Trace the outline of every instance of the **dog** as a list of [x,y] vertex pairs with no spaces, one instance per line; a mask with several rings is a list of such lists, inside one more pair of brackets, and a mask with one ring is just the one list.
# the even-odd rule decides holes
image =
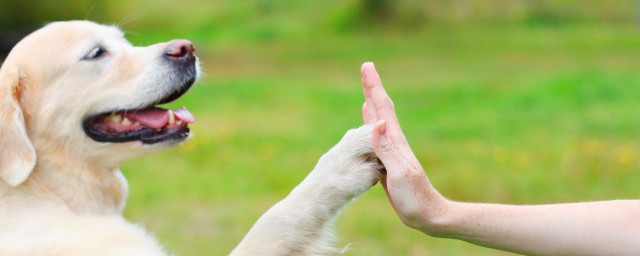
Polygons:
[[[85,21],[53,22],[27,36],[14,47],[0,69],[0,255],[165,255],[169,254],[155,238],[141,227],[124,219],[122,213],[128,192],[127,183],[118,166],[122,161],[169,147],[177,146],[190,137],[189,126],[195,119],[185,107],[173,110],[155,107],[181,97],[196,81],[200,73],[194,45],[186,40],[176,40],[144,47],[133,47],[118,28]],[[288,196],[268,210],[256,223],[230,255],[322,255],[340,253],[340,249],[331,246],[332,236],[331,222],[345,205],[377,183],[382,168],[371,147],[371,125],[349,130],[337,144],[321,157],[311,172]]]

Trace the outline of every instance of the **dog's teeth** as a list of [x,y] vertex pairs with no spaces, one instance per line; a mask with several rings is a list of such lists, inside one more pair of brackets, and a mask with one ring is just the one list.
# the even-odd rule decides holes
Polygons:
[[173,125],[175,122],[175,118],[174,114],[172,110],[168,110],[169,118],[168,124],[171,125]]
[[176,123],[176,125],[182,125],[183,122],[180,120],[179,119]]
[[138,126],[142,125],[140,123],[136,121],[136,122],[133,123],[133,125]]
[[121,115],[116,113],[112,113],[108,118],[110,121],[118,123],[122,121],[122,117]]
[[132,123],[132,121],[125,117],[124,117],[122,121],[122,125],[127,126],[131,125]]

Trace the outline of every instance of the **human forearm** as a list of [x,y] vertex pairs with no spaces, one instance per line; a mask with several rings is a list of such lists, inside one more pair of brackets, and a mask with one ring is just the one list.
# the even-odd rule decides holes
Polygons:
[[445,216],[433,216],[425,219],[424,225],[415,227],[426,233],[441,237],[456,238],[480,245],[505,250],[531,255],[640,255],[640,200],[611,201],[544,205],[508,205],[447,202]]

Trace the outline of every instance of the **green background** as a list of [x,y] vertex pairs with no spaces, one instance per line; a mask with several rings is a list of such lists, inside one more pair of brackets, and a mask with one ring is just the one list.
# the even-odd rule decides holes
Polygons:
[[[640,72],[640,6],[637,1],[387,1],[381,0],[303,1],[167,1],[1,1],[0,40],[52,20],[85,18],[120,26],[134,44],[145,45],[181,37],[194,41],[205,74],[195,87],[171,107],[187,106],[196,117],[193,138],[181,147],[127,162],[121,168],[131,184],[125,216],[145,226],[177,255],[223,255],[231,251],[260,215],[289,192],[311,169],[319,157],[341,138],[347,129],[361,125],[360,108],[363,101],[360,88],[359,65],[365,61],[374,61],[393,100],[408,139],[436,188],[453,200],[522,204],[636,198],[640,195]],[[381,188],[377,185],[346,209],[336,224],[341,246],[353,243],[348,255],[512,255],[459,241],[433,238],[406,227],[397,219]]]

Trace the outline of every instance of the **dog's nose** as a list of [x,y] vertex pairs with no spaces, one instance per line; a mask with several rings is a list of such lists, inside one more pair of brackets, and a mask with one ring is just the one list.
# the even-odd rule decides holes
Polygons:
[[169,43],[165,50],[165,54],[169,59],[178,60],[189,60],[191,61],[195,59],[195,54],[194,56],[195,49],[194,45],[190,41],[186,40],[174,40]]

